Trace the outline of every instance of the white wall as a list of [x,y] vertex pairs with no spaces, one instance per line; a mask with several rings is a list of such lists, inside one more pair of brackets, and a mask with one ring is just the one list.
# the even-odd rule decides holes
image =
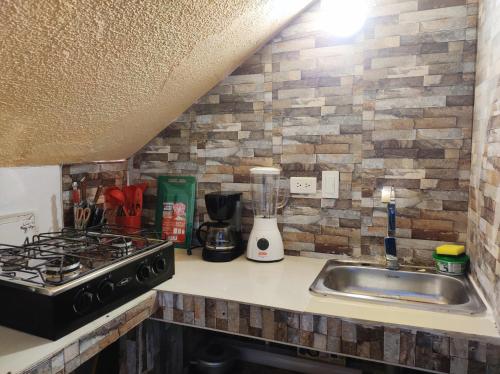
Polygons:
[[[62,202],[61,191],[62,187],[61,166],[44,166],[38,167],[0,168],[0,243],[21,244],[27,236],[29,237],[37,232],[56,231],[61,229],[63,225],[62,216]],[[23,225],[29,226],[35,222],[35,227],[30,228],[25,232],[19,227]],[[30,219],[30,215],[21,215],[21,213],[34,213],[34,220]]]

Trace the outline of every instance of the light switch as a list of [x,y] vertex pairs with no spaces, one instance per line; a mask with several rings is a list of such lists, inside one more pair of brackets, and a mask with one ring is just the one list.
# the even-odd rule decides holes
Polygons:
[[322,198],[339,198],[339,171],[322,171]]

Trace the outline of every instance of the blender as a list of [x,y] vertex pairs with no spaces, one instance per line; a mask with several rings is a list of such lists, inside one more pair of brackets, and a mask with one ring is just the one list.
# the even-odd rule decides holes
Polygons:
[[283,194],[283,199],[281,203],[279,202],[280,188],[280,169],[269,167],[257,167],[250,169],[251,182],[252,204],[254,216],[254,221],[247,245],[247,251],[246,255],[248,259],[263,262],[270,262],[279,261],[284,258],[284,249],[281,234],[278,228],[277,219],[277,209],[281,208],[285,205],[288,198],[288,193]]

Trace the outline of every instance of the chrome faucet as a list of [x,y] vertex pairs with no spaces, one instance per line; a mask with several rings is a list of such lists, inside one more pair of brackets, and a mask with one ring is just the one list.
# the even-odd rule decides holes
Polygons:
[[384,240],[385,253],[386,261],[386,268],[391,270],[395,270],[399,269],[399,265],[397,255],[396,241],[395,237],[396,233],[396,208],[395,191],[393,186],[387,186],[383,187],[381,199],[382,203],[387,203],[387,235]]

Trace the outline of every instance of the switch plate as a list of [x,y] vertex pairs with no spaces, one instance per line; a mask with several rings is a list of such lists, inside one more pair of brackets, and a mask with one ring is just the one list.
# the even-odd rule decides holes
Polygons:
[[339,171],[322,171],[322,198],[339,198]]
[[317,181],[315,177],[290,177],[290,193],[295,194],[316,194]]

